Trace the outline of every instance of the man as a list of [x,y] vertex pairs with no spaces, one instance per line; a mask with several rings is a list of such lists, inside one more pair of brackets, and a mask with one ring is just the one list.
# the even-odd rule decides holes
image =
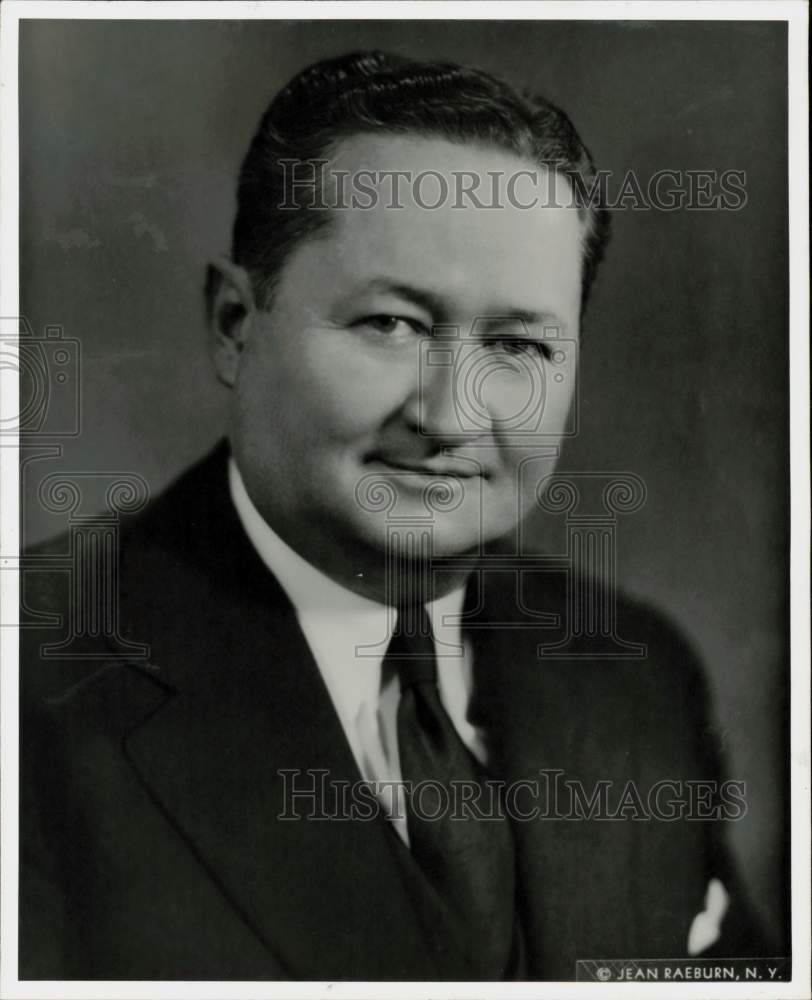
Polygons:
[[[131,523],[122,541],[119,582],[124,637],[150,647],[149,660],[107,658],[100,639],[77,669],[41,653],[53,632],[26,633],[23,674],[20,976],[27,978],[226,979],[573,979],[576,960],[755,954],[760,946],[721,839],[717,793],[700,823],[676,813],[642,822],[636,798],[667,778],[673,790],[721,781],[699,668],[682,639],[653,613],[593,586],[586,613],[615,603],[629,655],[602,656],[593,628],[567,646],[575,572],[489,558],[487,544],[515,538],[549,481],[568,424],[584,305],[607,234],[605,215],[576,196],[594,178],[593,162],[565,115],[543,100],[526,101],[501,82],[474,70],[363,53],[313,65],[290,82],[265,114],[242,169],[232,258],[212,265],[207,286],[212,348],[218,378],[231,391],[227,440]],[[31,573],[26,606],[71,625],[63,580]],[[610,819],[593,809],[592,790],[633,787],[632,801]],[[557,799],[557,774],[582,793],[574,812]]]

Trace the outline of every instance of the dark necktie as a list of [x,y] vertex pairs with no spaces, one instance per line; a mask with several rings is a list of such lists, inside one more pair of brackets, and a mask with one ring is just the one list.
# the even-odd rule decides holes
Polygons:
[[[471,978],[497,980],[507,975],[514,938],[514,864],[512,836],[508,820],[498,810],[498,798],[483,787],[484,771],[466,748],[440,701],[431,623],[424,607],[401,609],[397,626],[384,659],[384,668],[398,672],[401,694],[397,715],[397,732],[401,771],[407,790],[407,824],[412,855],[444,903],[470,965]],[[475,794],[477,787],[483,788],[478,809],[498,818],[480,818],[460,804],[465,796]],[[497,808],[488,808],[493,799]]]

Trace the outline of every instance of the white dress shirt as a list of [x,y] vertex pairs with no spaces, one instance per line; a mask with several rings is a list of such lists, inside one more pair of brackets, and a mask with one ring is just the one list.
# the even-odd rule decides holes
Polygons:
[[[328,691],[363,780],[396,784],[401,778],[396,732],[396,715],[400,695],[398,679],[394,675],[382,682],[382,661],[392,635],[396,617],[396,609],[361,596],[335,582],[291,549],[262,518],[248,495],[233,457],[229,464],[229,483],[231,496],[241,522],[257,553],[282,586],[296,611],[297,618]],[[484,763],[485,751],[481,733],[466,719],[471,690],[471,654],[462,636],[460,624],[464,594],[464,586],[427,604],[437,655],[438,687],[441,701],[458,734],[474,756]],[[394,798],[391,784],[380,798],[402,838],[408,843],[402,797]]]
[[[394,798],[392,792],[401,778],[396,733],[396,714],[400,692],[396,676],[382,684],[381,663],[393,631],[395,609],[359,596],[326,576],[291,549],[265,522],[248,495],[233,457],[228,465],[231,496],[241,522],[256,551],[287,594],[331,698],[363,780],[395,784],[379,797],[400,837],[409,845],[402,791]],[[460,618],[464,596],[464,587],[427,604],[437,653],[438,687],[442,702],[459,736],[478,760],[485,764],[485,749],[481,733],[466,719],[472,683],[470,650],[461,635]],[[696,916],[688,933],[688,955],[698,955],[717,939],[729,899],[722,883],[713,878],[709,883],[704,911]]]

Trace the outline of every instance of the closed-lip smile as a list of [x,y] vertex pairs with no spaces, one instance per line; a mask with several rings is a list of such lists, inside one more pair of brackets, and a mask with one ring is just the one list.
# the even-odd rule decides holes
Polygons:
[[441,457],[425,461],[397,456],[385,456],[375,455],[373,461],[399,472],[405,472],[432,477],[453,477],[463,479],[486,475],[482,468],[475,468],[471,460],[457,460]]

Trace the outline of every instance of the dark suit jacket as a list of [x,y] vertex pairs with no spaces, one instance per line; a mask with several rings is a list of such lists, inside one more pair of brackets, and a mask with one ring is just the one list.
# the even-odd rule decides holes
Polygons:
[[[453,975],[431,911],[420,899],[419,873],[409,868],[388,822],[283,821],[283,769],[327,768],[334,780],[359,778],[349,746],[288,600],[247,541],[228,496],[223,446],[134,518],[122,539],[120,583],[123,636],[150,646],[150,660],[107,659],[100,639],[87,648],[95,658],[73,664],[40,657],[41,643],[58,640],[59,630],[24,630],[22,660],[20,976],[24,978],[247,979],[435,979]],[[618,619],[626,637],[649,646],[645,660],[537,659],[537,644],[555,632],[509,628],[517,616],[515,575],[488,573],[476,620],[503,625],[472,630],[475,679],[472,713],[488,734],[494,775],[508,782],[538,778],[540,769],[560,770],[589,789],[608,779],[616,790],[632,779],[643,791],[659,780],[716,779],[720,774],[701,672],[677,633],[647,608],[622,601]],[[715,822],[546,819],[514,823],[527,979],[573,979],[576,959],[684,957],[690,921],[702,909],[708,878],[719,875],[734,898],[716,954],[751,955],[761,951]],[[67,574],[27,573],[24,598],[29,609],[66,615]],[[566,595],[557,574],[537,573],[523,580],[523,603],[538,610],[559,610]]]

